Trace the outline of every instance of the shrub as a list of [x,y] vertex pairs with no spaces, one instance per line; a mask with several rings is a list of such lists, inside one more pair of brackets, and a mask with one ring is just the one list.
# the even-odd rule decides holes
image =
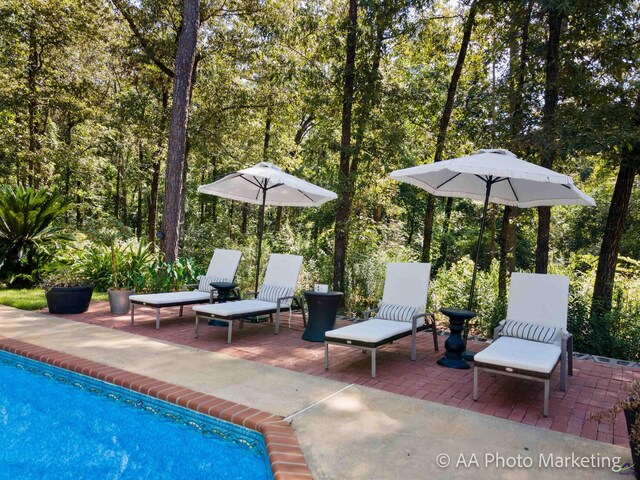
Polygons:
[[31,286],[39,281],[42,270],[51,259],[61,243],[72,239],[56,223],[69,207],[60,194],[20,187],[5,186],[0,186],[0,259],[0,279],[13,287]]
[[145,290],[152,293],[177,291],[183,288],[184,285],[196,283],[198,274],[194,262],[188,258],[181,258],[173,262],[165,262],[161,260],[157,260],[146,267],[146,275],[147,281]]

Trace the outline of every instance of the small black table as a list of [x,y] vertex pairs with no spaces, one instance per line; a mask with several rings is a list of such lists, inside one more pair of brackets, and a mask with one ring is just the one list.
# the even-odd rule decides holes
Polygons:
[[325,338],[325,332],[334,329],[337,314],[337,310],[343,293],[334,291],[326,292],[305,291],[304,294],[306,302],[308,306],[308,319],[306,328],[302,336],[302,339],[315,342],[324,342]]
[[237,293],[233,290],[238,286],[234,283],[228,282],[213,282],[209,285],[216,289],[218,293],[218,297],[217,298],[219,303],[224,303],[229,300],[239,300]]
[[473,312],[468,310],[447,308],[441,308],[440,312],[450,318],[450,334],[445,343],[446,355],[436,362],[442,366],[459,369],[469,369],[470,365],[462,358],[462,354],[465,350],[465,343],[462,337],[462,333],[468,321],[477,315]]

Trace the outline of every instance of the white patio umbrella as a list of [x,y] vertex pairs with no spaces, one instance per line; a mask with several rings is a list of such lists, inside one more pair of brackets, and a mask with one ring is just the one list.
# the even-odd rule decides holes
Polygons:
[[417,186],[436,196],[467,198],[484,202],[481,225],[477,246],[468,309],[472,308],[477,272],[477,266],[485,224],[487,208],[489,202],[524,208],[529,207],[561,205],[572,205],[595,206],[595,201],[576,187],[570,177],[520,159],[510,151],[502,149],[481,149],[475,154],[445,161],[393,171],[390,175],[394,179]]
[[253,166],[227,175],[212,183],[199,186],[198,192],[244,202],[261,206],[258,221],[258,245],[255,288],[257,292],[259,278],[265,207],[266,205],[279,206],[311,207],[321,205],[326,202],[337,198],[337,195],[333,192],[286,173],[274,164],[266,162],[262,162]]

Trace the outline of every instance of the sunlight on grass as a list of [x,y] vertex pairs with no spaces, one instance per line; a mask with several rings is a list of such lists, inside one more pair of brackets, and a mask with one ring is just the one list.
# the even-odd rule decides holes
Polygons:
[[[39,310],[47,307],[47,304],[44,291],[43,289],[0,289],[0,304],[9,306],[25,310]],[[92,296],[92,301],[103,301],[108,300],[107,292],[94,292]]]

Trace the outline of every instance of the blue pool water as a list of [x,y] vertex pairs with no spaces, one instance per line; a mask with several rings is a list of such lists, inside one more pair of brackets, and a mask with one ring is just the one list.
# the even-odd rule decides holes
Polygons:
[[256,432],[232,425],[113,385],[4,352],[0,352],[0,478],[15,479],[205,479],[271,479],[272,475],[263,438]]

